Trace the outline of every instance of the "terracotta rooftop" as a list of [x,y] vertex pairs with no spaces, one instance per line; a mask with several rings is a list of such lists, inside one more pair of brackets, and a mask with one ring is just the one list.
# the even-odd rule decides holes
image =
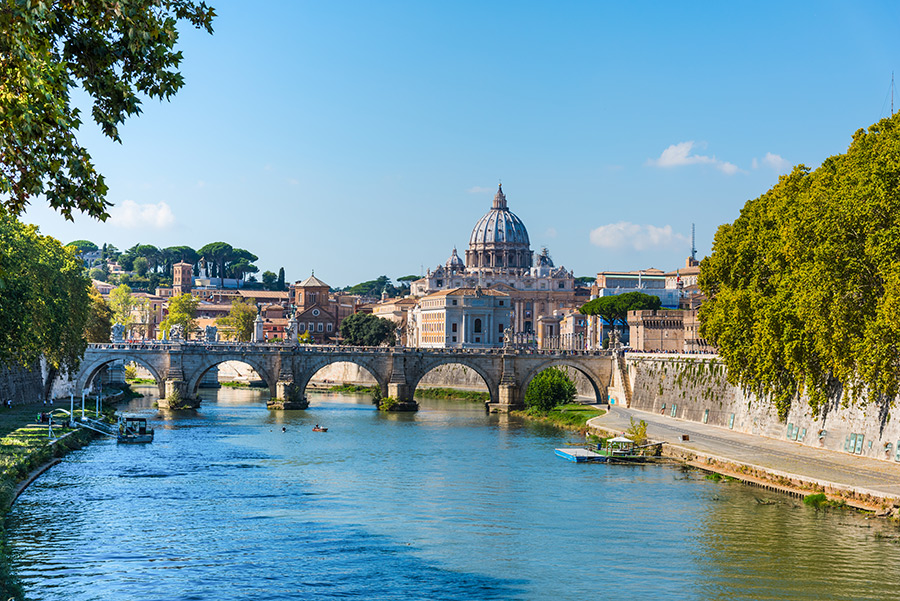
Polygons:
[[454,289],[444,290],[427,295],[422,298],[434,298],[448,296],[475,296],[479,293],[484,296],[490,296],[505,297],[510,296],[506,293],[488,288],[456,288]]

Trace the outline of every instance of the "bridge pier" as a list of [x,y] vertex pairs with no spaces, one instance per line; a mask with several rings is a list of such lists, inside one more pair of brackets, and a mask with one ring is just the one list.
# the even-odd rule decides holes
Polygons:
[[180,365],[174,366],[170,365],[167,371],[165,382],[165,396],[158,401],[158,408],[164,410],[178,410],[195,409],[199,407],[200,403],[199,397],[195,397],[188,383],[185,379],[183,371]]
[[279,380],[276,384],[276,396],[267,402],[267,408],[271,410],[303,410],[309,408],[309,402],[303,393],[300,386],[292,380]]
[[418,404],[413,397],[414,392],[409,385],[407,379],[405,369],[405,358],[402,354],[393,356],[392,363],[391,375],[387,385],[388,396],[398,401],[391,407],[391,411],[418,411]]
[[524,405],[523,392],[516,379],[514,358],[508,355],[504,355],[503,360],[503,369],[496,397],[497,401],[486,404],[490,413],[508,413],[513,410],[524,409]]

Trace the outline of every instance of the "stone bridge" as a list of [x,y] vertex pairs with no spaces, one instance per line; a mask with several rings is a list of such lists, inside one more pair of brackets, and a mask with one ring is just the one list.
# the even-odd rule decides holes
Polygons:
[[583,374],[592,386],[598,403],[607,403],[607,388],[612,385],[616,365],[614,355],[608,351],[488,349],[430,349],[395,347],[360,347],[303,345],[184,342],[143,342],[90,344],[85,352],[76,381],[76,391],[88,388],[101,370],[116,361],[134,362],[149,370],[159,386],[160,408],[170,408],[175,404],[197,406],[199,385],[205,373],[224,361],[240,361],[252,367],[268,387],[271,395],[270,408],[307,408],[306,385],[320,369],[333,363],[344,362],[355,363],[372,374],[384,396],[390,396],[403,403],[414,404],[413,395],[422,377],[437,366],[457,363],[470,368],[480,375],[490,393],[489,407],[495,411],[505,411],[523,406],[524,392],[532,378],[538,373],[551,366],[572,368]]

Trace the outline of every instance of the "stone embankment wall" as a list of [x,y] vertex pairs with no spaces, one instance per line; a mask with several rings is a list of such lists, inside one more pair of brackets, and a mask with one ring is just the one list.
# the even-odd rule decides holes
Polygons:
[[31,403],[41,401],[43,392],[43,380],[41,370],[37,365],[34,369],[29,369],[19,366],[0,366],[0,402],[4,403],[11,399],[14,404]]
[[842,398],[833,399],[817,416],[813,415],[804,398],[794,403],[785,421],[780,421],[772,403],[728,384],[725,366],[713,355],[673,355],[642,353],[627,353],[625,362],[632,392],[631,408],[736,430],[744,433],[792,441],[812,447],[850,453],[900,463],[900,417],[892,419],[888,408],[869,405],[842,406]]

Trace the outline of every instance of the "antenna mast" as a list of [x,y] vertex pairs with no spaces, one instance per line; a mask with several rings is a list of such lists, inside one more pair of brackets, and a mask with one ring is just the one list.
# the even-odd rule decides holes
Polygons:
[[692,223],[692,227],[691,248],[691,256],[692,260],[696,261],[696,257],[695,234],[695,225],[696,224]]

